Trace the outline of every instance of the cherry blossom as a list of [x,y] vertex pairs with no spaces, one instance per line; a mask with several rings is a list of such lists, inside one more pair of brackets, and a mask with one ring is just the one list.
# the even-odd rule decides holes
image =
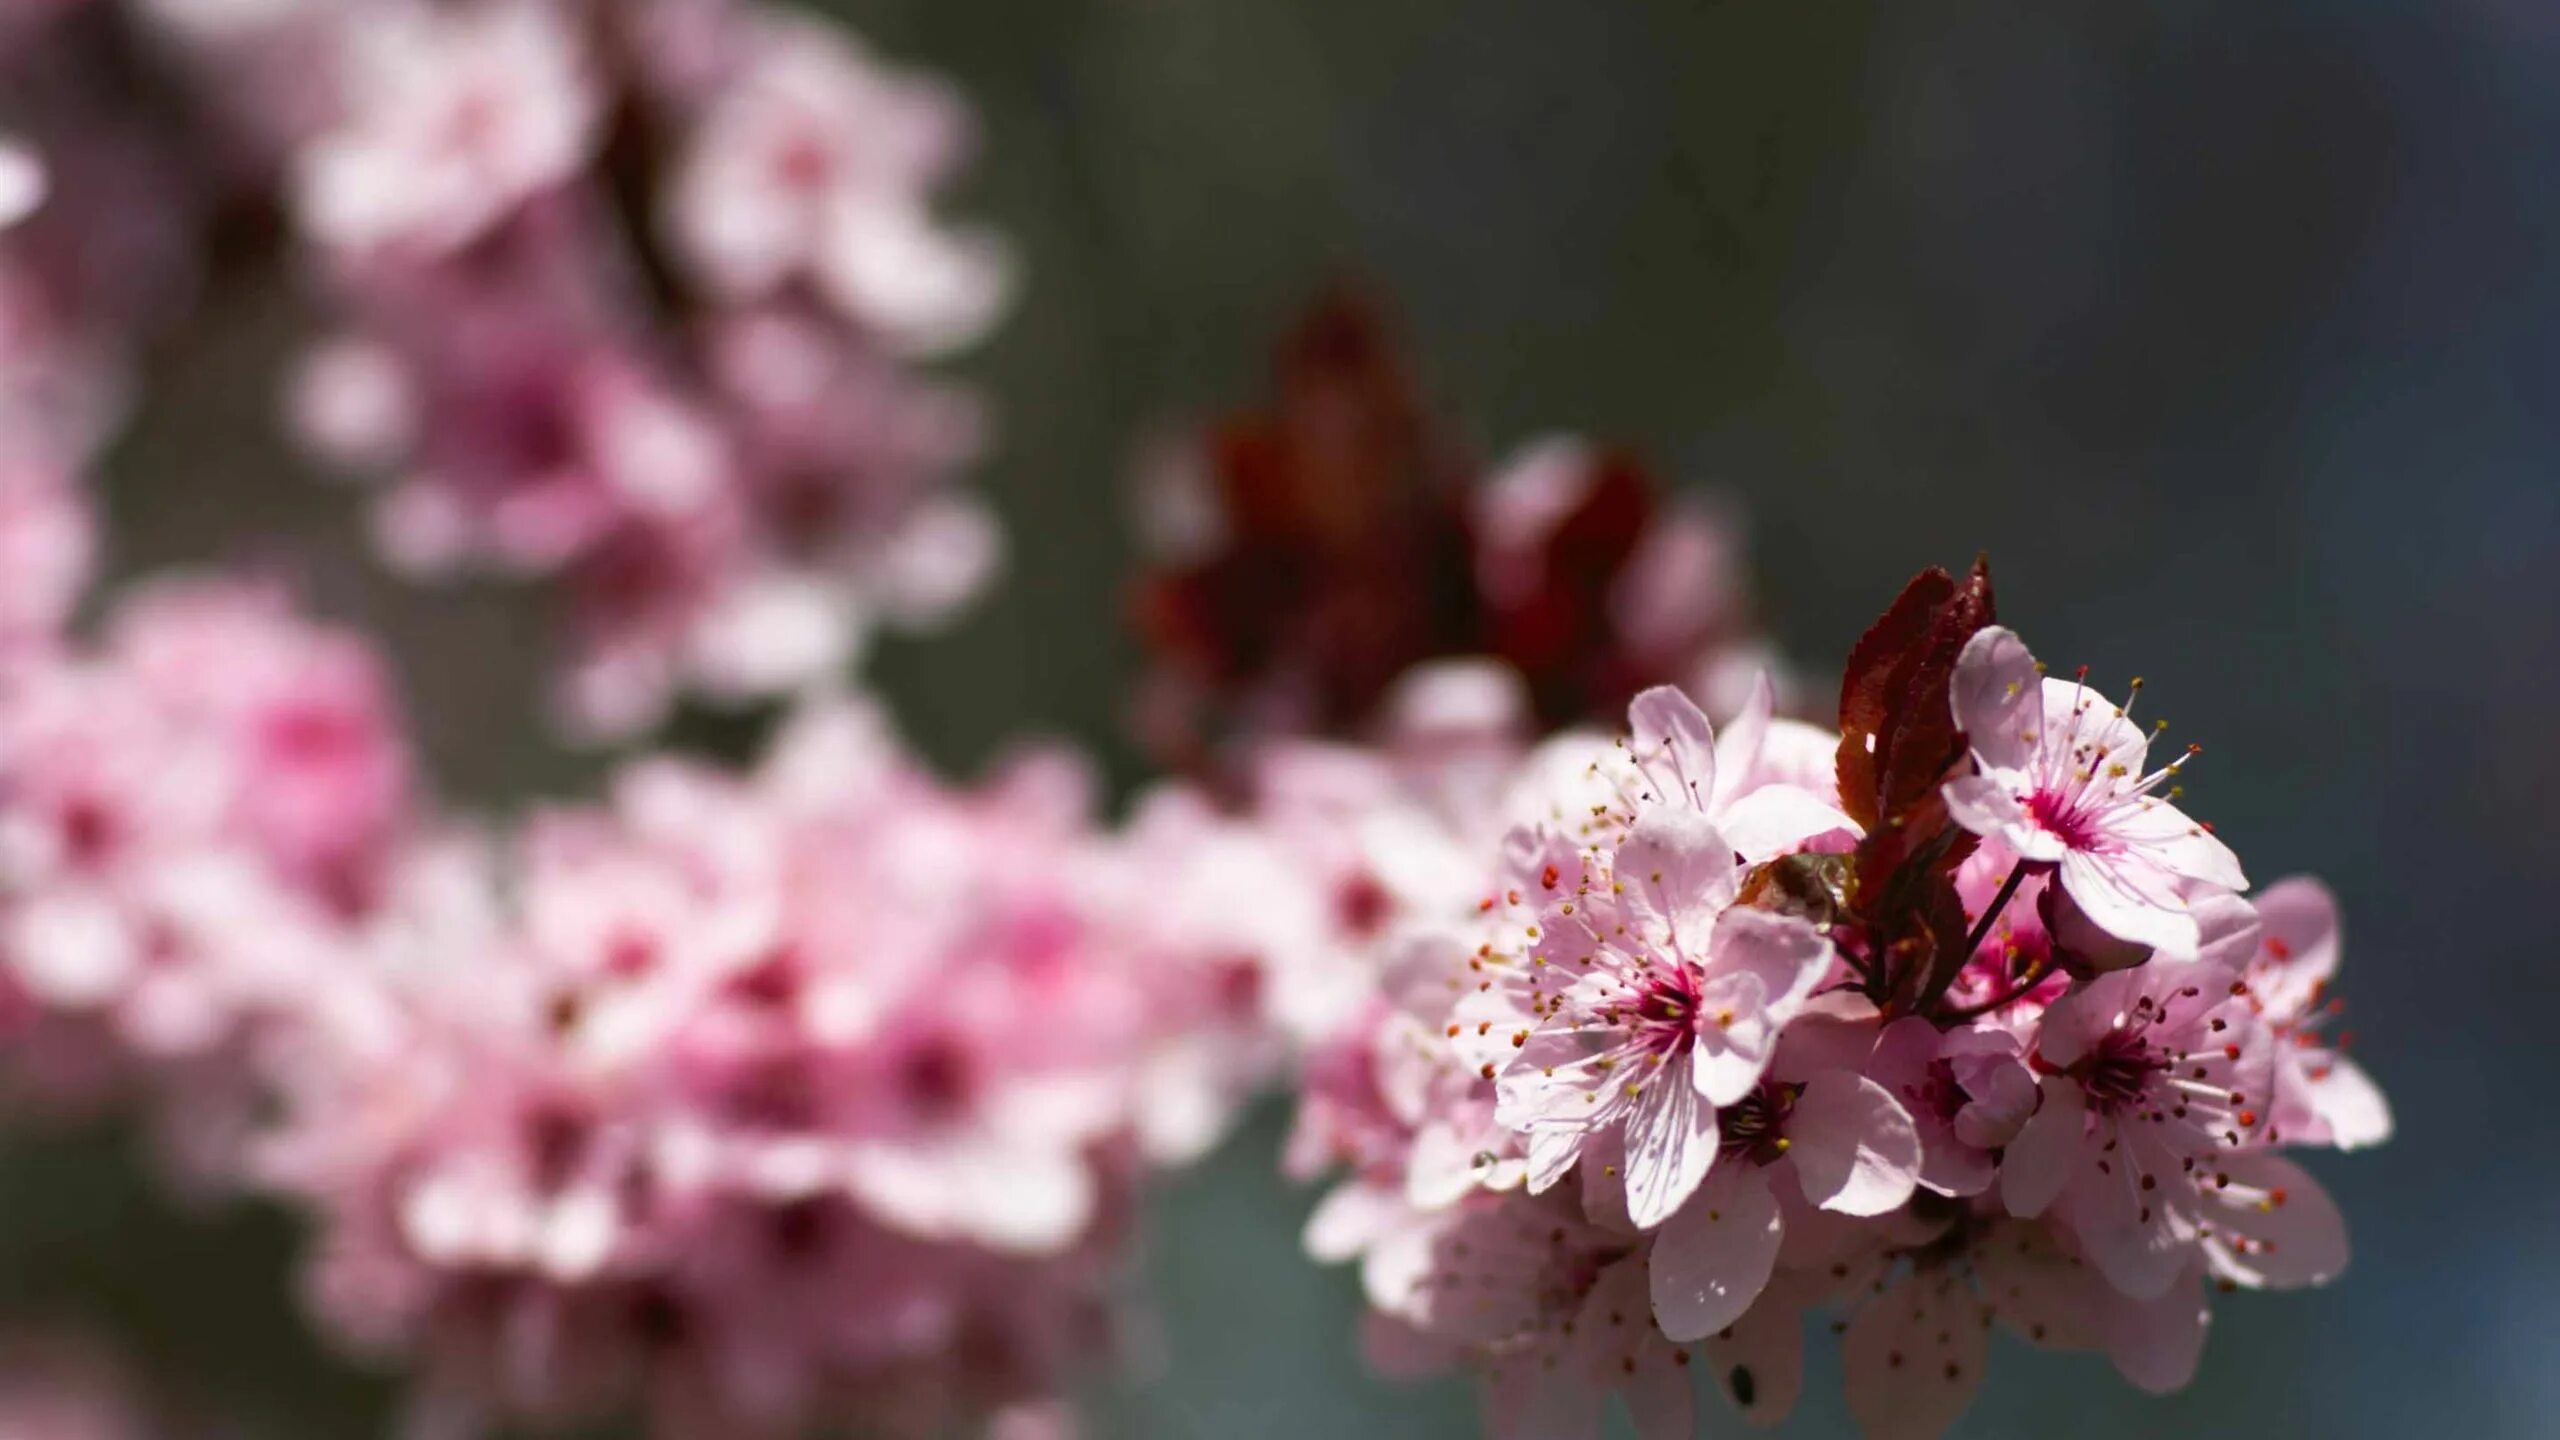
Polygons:
[[2043,1099],[2010,1146],[2003,1169],[2002,1195],[2011,1213],[2031,1217],[2053,1204],[2109,1281],[2137,1299],[2158,1294],[2183,1271],[2207,1222],[2203,1193],[2227,1182],[2229,1155],[2262,1144],[2271,1091],[2273,1042],[2248,1005],[2246,985],[2211,962],[2158,961],[2100,978],[2062,998],[2045,1013],[2036,1044]]
[[2198,938],[2186,888],[2193,882],[2237,892],[2247,884],[2229,848],[2154,791],[2179,772],[2185,759],[2145,772],[2149,737],[2084,683],[2048,679],[2015,633],[1994,626],[1971,638],[1958,661],[1951,694],[1956,722],[1967,735],[1979,773],[1951,779],[1944,789],[1949,812],[1976,835],[1999,838],[2026,863],[2056,867],[2063,889],[2095,925],[2127,941],[2192,949]]
[[2263,933],[2245,971],[2251,997],[2274,1040],[2276,1058],[2271,1129],[2289,1143],[2355,1149],[2381,1143],[2390,1137],[2393,1122],[2387,1101],[2371,1078],[2343,1052],[2343,1038],[2329,1035],[2326,1028],[2343,1004],[2327,994],[2339,960],[2339,924],[2335,899],[2319,880],[2292,876],[2251,897]]
[[[2322,1039],[2336,922],[2325,892],[2296,880],[2249,898],[2229,853],[2149,793],[2168,773],[2135,779],[2144,738],[2081,684],[2045,684],[2015,637],[1991,624],[1987,571],[1968,584],[1924,574],[1853,656],[1841,735],[1778,717],[1765,678],[1721,730],[1676,690],[1640,693],[1619,743],[1571,731],[1535,748],[1484,740],[1486,709],[1463,684],[1442,690],[1443,745],[1517,772],[1487,815],[1511,827],[1497,845],[1405,847],[1441,865],[1491,854],[1473,931],[1423,924],[1395,949],[1357,944],[1378,978],[1358,1017],[1304,1054],[1291,1172],[1344,1171],[1308,1220],[1310,1255],[1360,1264],[1372,1363],[1398,1376],[1466,1365],[1486,1377],[1486,1433],[1589,1434],[1615,1390],[1643,1433],[1685,1433],[1689,1387],[1660,1376],[1701,1360],[1727,1402],[1754,1424],[1784,1419],[1802,1393],[1807,1330],[1835,1316],[1852,1414],[1871,1437],[1937,1437],[1956,1422],[1980,1385],[1995,1323],[2039,1347],[2099,1352],[2138,1390],[2175,1391],[2197,1372],[2214,1292],[2327,1284],[2348,1258],[2343,1218],[2283,1146],[2377,1140],[2388,1128],[2378,1093]],[[1376,796],[1406,763],[1332,752],[1298,771],[1293,798]],[[1438,881],[1376,888],[1391,916],[1442,913]],[[1356,846],[1334,845],[1345,876],[1392,873]]]
[[395,245],[427,253],[447,251],[474,240],[516,206],[575,175],[598,141],[602,104],[574,38],[554,9],[531,0],[509,0],[452,10],[393,0],[340,32],[346,52],[340,87],[343,121],[300,155],[294,193],[304,222],[323,242],[362,250]]

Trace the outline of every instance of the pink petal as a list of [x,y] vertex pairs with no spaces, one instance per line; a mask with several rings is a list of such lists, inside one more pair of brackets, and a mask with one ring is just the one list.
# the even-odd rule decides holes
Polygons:
[[1807,1199],[1826,1209],[1859,1217],[1886,1214],[1910,1200],[1923,1157],[1917,1129],[1908,1111],[1874,1080],[1841,1069],[1814,1076],[1798,1097],[1788,1123],[1789,1155]]
[[1647,1305],[1645,1264],[1641,1256],[1629,1256],[1610,1265],[1597,1277],[1573,1321],[1578,1360],[1597,1387],[1617,1389],[1641,1440],[1689,1440],[1694,1427],[1694,1397],[1683,1349],[1666,1342],[1650,1323]]
[[2133,802],[2131,809],[2110,817],[2106,823],[2110,835],[2124,845],[2137,847],[2161,868],[2188,879],[2232,891],[2246,890],[2248,882],[2236,855],[2210,831],[2165,800],[2147,797]]
[[2196,959],[2206,961],[2237,974],[2256,958],[2262,929],[2258,917],[2258,907],[2248,902],[2248,897],[2225,890],[2210,890],[2194,898],[2194,909],[2189,912],[2196,917]]
[[1342,1183],[1326,1194],[1310,1215],[1302,1233],[1302,1246],[1310,1258],[1325,1265],[1352,1260],[1388,1234],[1413,1220],[1413,1212],[1398,1190],[1354,1180]]
[[2318,988],[2335,975],[2340,954],[2338,913],[2335,899],[2321,882],[2305,875],[2277,881],[2258,896],[2255,903],[2263,925],[2263,950],[2249,958],[2250,983],[2272,1018],[2292,1019],[2307,1011]]
[[2051,1221],[1996,1220],[1970,1250],[1979,1288],[2003,1323],[2024,1340],[2039,1347],[2064,1350],[2094,1350],[2103,1344],[2104,1317],[2118,1301],[2095,1273],[2069,1247]]
[[1717,1156],[1720,1137],[1713,1108],[1701,1101],[1685,1071],[1690,1061],[1684,1056],[1672,1059],[1646,1081],[1624,1126],[1626,1192],[1630,1217],[1639,1229],[1650,1229],[1666,1220],[1695,1192]]
[[2231,1180],[2229,1186],[2207,1186],[2202,1192],[2213,1233],[2205,1244],[2216,1276],[2250,1288],[2286,1289],[2327,1284],[2345,1270],[2350,1253],[2344,1220],[2328,1193],[2301,1167],[2273,1154],[2223,1156],[2217,1168]]
[[2154,1300],[2117,1302],[2107,1311],[2106,1350],[2121,1375],[2138,1388],[2150,1394],[2168,1394],[2184,1388],[2194,1375],[2211,1319],[2200,1276],[2192,1271]]
[[1733,899],[1739,882],[1734,848],[1700,810],[1667,806],[1645,808],[1616,854],[1615,874],[1648,938],[1669,938],[1688,950],[1704,948],[1720,914]]
[[1710,1105],[1734,1104],[1753,1089],[1767,1069],[1778,1044],[1785,1013],[1773,1010],[1765,982],[1756,974],[1741,972],[1712,975],[1699,987],[1699,1029],[1690,1060],[1691,1079]]
[[1463,1348],[1422,1331],[1394,1317],[1374,1310],[1364,1312],[1361,1324],[1361,1344],[1364,1360],[1373,1372],[1393,1380],[1420,1380],[1453,1368],[1465,1357]]
[[2002,1200],[2011,1216],[2036,1216],[2050,1207],[2071,1178],[2086,1144],[2086,1109],[2080,1087],[2065,1077],[2047,1076],[2041,1085],[2043,1100],[2002,1156]]
[[1693,1440],[1695,1433],[1695,1395],[1685,1351],[1657,1341],[1630,1357],[1635,1369],[1620,1376],[1618,1390],[1638,1440]]
[[1535,1351],[1504,1361],[1483,1383],[1480,1403],[1488,1440],[1598,1440],[1604,1395],[1572,1366],[1545,1363],[1550,1356]]
[[1649,1263],[1649,1284],[1653,1313],[1663,1332],[1675,1341],[1692,1341],[1724,1329],[1739,1320],[1766,1286],[1783,1237],[1778,1205],[1759,1166],[1736,1162],[1715,1169],[1686,1206],[1670,1217],[1657,1232]]
[[1813,847],[1814,842],[1833,835],[1854,839],[1861,831],[1853,820],[1834,806],[1809,792],[1786,785],[1772,785],[1754,790],[1722,809],[1717,819],[1729,844],[1747,861],[1755,862]]
[[2030,736],[2042,723],[2042,682],[2034,657],[2017,635],[2004,627],[1991,627],[1974,634],[1959,655],[1948,690],[1954,722],[1966,733],[1971,748],[1991,769],[2023,769],[2035,750]]
[[2393,1120],[2387,1099],[2367,1074],[2354,1061],[2333,1052],[2323,1055],[2313,1068],[2320,1073],[2305,1078],[2302,1092],[2327,1133],[2327,1142],[2344,1151],[2385,1143],[2393,1133]]
[[1728,1327],[1707,1336],[1702,1347],[1709,1372],[1729,1403],[1753,1426],[1777,1425],[1790,1415],[1802,1392],[1805,1322],[1800,1308],[1767,1291],[1762,1298]]
[[2086,917],[2104,931],[2121,939],[2189,955],[2197,948],[2199,929],[2183,898],[2170,884],[2167,872],[2149,867],[2136,855],[2113,855],[2103,858],[2075,849],[2061,856],[2059,874],[2061,884]]
[[1587,1132],[1563,1129],[1539,1129],[1528,1132],[1528,1151],[1527,1188],[1531,1194],[1545,1193],[1573,1169],[1584,1147]]
[[1640,693],[1630,705],[1630,749],[1637,764],[1656,787],[1655,800],[1666,805],[1686,800],[1688,806],[1703,811],[1712,803],[1717,775],[1714,729],[1701,709],[1676,687],[1658,686]]
[[1728,723],[1715,735],[1715,757],[1721,788],[1729,794],[1742,794],[1745,787],[1759,778],[1759,758],[1767,739],[1775,709],[1774,686],[1766,669],[1756,672],[1742,704]]
[[[2193,1239],[2172,1208],[2180,1190],[2191,1184],[2182,1172],[2184,1159],[2158,1140],[2154,1126],[2136,1122],[2101,1126],[2100,1133],[2116,1143],[2096,1156],[2084,1155],[2062,1199],[2062,1211],[2089,1260],[2117,1291],[2136,1300],[2161,1296],[2189,1266],[2194,1248]],[[2144,1189],[2144,1177],[2155,1181],[2155,1188]]]
[[1727,909],[1715,926],[1708,967],[1710,974],[1745,972],[1761,978],[1771,1007],[1782,1008],[1790,1018],[1826,976],[1833,957],[1829,942],[1818,928],[1802,918],[1751,908]]
[[2068,849],[2060,839],[2034,823],[2013,785],[1987,774],[1959,776],[1940,787],[1952,820],[1975,835],[2003,840],[2022,858],[2042,862],[2058,861]]
[[1841,1343],[1850,1409],[1868,1440],[1931,1440],[1945,1433],[1969,1406],[1984,1368],[1987,1350],[1981,1307],[1960,1275],[1943,1267],[1916,1272],[1864,1305],[1851,1320]]

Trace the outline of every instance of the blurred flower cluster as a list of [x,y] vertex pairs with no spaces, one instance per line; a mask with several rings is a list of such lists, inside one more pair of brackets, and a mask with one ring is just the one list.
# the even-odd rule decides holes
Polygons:
[[1478,768],[1477,916],[1457,922],[1444,901],[1404,910],[1371,999],[1308,1066],[1290,1162],[1300,1174],[1345,1170],[1306,1232],[1313,1256],[1361,1262],[1374,1360],[1393,1373],[1469,1365],[1483,1374],[1490,1434],[1589,1435],[1614,1391],[1645,1435],[1690,1434],[1694,1357],[1746,1419],[1774,1423],[1798,1398],[1808,1314],[1839,1313],[1851,1410],[1875,1437],[1940,1435],[1969,1404],[1995,1323],[2042,1347],[2101,1351],[2143,1389],[2179,1389],[2197,1365],[2211,1290],[2319,1285],[2346,1265],[2340,1214],[2284,1149],[2376,1144],[2391,1128],[2381,1096],[2324,1030],[2338,951],[2335,905],[2314,880],[2286,880],[2250,898],[2237,859],[2163,789],[2186,758],[2148,769],[2149,736],[2084,680],[2048,679],[2013,632],[1994,624],[1988,575],[1922,575],[1852,654],[1837,732],[1772,717],[1766,686],[1720,731],[1677,689],[1640,693],[1616,742],[1568,735],[1501,767]]
[[93,640],[52,635],[0,665],[0,997],[11,1080],[23,1102],[82,1109],[125,1098],[161,1122],[182,1180],[285,1202],[317,1228],[307,1293],[333,1340],[414,1367],[422,1433],[477,1434],[505,1420],[575,1420],[638,1406],[667,1434],[788,1434],[842,1412],[902,1434],[991,1419],[1038,1434],[1081,1363],[1110,1353],[1136,1189],[1151,1168],[1198,1156],[1287,1053],[1265,1002],[1303,993],[1321,932],[1250,904],[1282,864],[1274,848],[1169,802],[1121,834],[1098,828],[1082,763],[1062,751],[1028,752],[977,787],[952,789],[910,760],[866,701],[811,701],[747,775],[667,755],[632,761],[601,805],[542,809],[501,835],[441,817],[422,799],[378,663],[353,637],[299,620],[270,588],[192,580],[132,592]]
[[[1979,1384],[1989,1328],[2107,1357],[2140,1388],[2176,1389],[2197,1365],[2211,1291],[2323,1284],[2346,1264],[2344,1221],[2288,1150],[2379,1143],[2390,1113],[2330,1027],[2339,920],[2317,881],[2249,882],[2182,798],[2126,704],[2045,672],[1995,614],[1988,570],[1917,577],[1849,654],[1835,725],[1813,726],[1758,631],[1733,517],[1682,498],[1625,451],[1551,438],[1487,467],[1427,407],[1372,307],[1331,295],[1280,346],[1273,403],[1155,448],[1142,472],[1136,729],[1165,772],[1113,823],[1072,751],[1027,748],[965,785],[933,775],[846,674],[871,626],[948,616],[997,568],[993,521],[953,480],[986,439],[977,400],[916,370],[984,333],[1011,288],[1002,246],[936,215],[971,141],[957,97],[815,21],[735,0],[0,0],[0,1083],[21,1111],[145,1116],[182,1184],[286,1207],[313,1232],[303,1290],[329,1340],[411,1376],[410,1433],[439,1440],[636,1414],[660,1435],[1066,1434],[1081,1378],[1131,1347],[1127,1273],[1150,1181],[1209,1152],[1257,1095],[1296,1099],[1285,1169],[1334,1179],[1304,1236],[1316,1259],[1360,1262],[1371,1356],[1392,1373],[1474,1369],[1496,1435],[1588,1435],[1614,1392],[1649,1437],[1691,1431],[1694,1367],[1755,1423],[1794,1406],[1809,1315],[1839,1316],[1851,1408],[1874,1436],[1940,1434]],[[288,424],[327,463],[382,481],[375,531],[396,570],[537,576],[565,622],[560,712],[577,739],[642,736],[685,694],[793,703],[754,764],[642,752],[593,800],[478,821],[445,809],[415,760],[388,656],[252,577],[161,577],[96,595],[97,521],[85,478],[197,292],[275,260],[291,262],[327,326],[286,385]],[[146,1420],[64,1402],[61,1434],[141,1435]]]
[[474,570],[546,580],[562,633],[561,715],[573,734],[616,739],[653,726],[681,690],[732,701],[783,693],[840,674],[876,624],[923,625],[945,618],[983,586],[997,562],[998,535],[983,506],[950,483],[986,440],[977,398],[913,368],[977,339],[1003,308],[1011,270],[996,239],[940,221],[934,203],[971,145],[967,111],[944,85],[878,61],[846,33],[749,0],[481,0],[83,1],[0,11],[0,70],[10,80],[0,150],[0,269],[0,404],[74,467],[109,422],[144,351],[206,271],[291,257],[308,277],[327,330],[284,389],[293,430],[327,464],[382,483],[375,528],[386,559],[414,575]]

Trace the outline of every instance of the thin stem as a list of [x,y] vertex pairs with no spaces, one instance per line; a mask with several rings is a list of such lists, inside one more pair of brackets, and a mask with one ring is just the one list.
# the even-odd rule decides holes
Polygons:
[[1990,1014],[2023,997],[2045,978],[2049,968],[2050,955],[2039,957],[2013,985],[1990,1000],[1949,1012],[1943,1018],[1950,1021],[1964,1021]]
[[1977,921],[1960,949],[1951,956],[1943,954],[1936,956],[1909,1008],[1909,1013],[1922,1014],[1930,1012],[1964,968],[1971,963],[1996,922],[2015,895],[2029,871],[2029,862],[2022,859],[2016,864],[1987,908]]
[[2022,859],[2015,865],[1966,940],[1963,953],[1968,963],[1988,936],[1993,925],[2010,902],[2028,874],[2029,862]]

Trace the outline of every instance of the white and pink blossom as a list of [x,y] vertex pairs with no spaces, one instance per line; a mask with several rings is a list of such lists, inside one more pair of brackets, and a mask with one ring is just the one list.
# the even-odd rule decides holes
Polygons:
[[2235,856],[2204,826],[2154,792],[2181,770],[2184,758],[2146,772],[2149,736],[2085,683],[2050,680],[2015,633],[1994,626],[1972,637],[1958,661],[1951,693],[1956,722],[1967,736],[1978,772],[1951,780],[1944,789],[1949,811],[1968,831],[2000,840],[2026,864],[2054,869],[2071,900],[2100,928],[2126,941],[2192,951],[2198,940],[2189,891],[2196,884],[2236,892],[2248,885]]

